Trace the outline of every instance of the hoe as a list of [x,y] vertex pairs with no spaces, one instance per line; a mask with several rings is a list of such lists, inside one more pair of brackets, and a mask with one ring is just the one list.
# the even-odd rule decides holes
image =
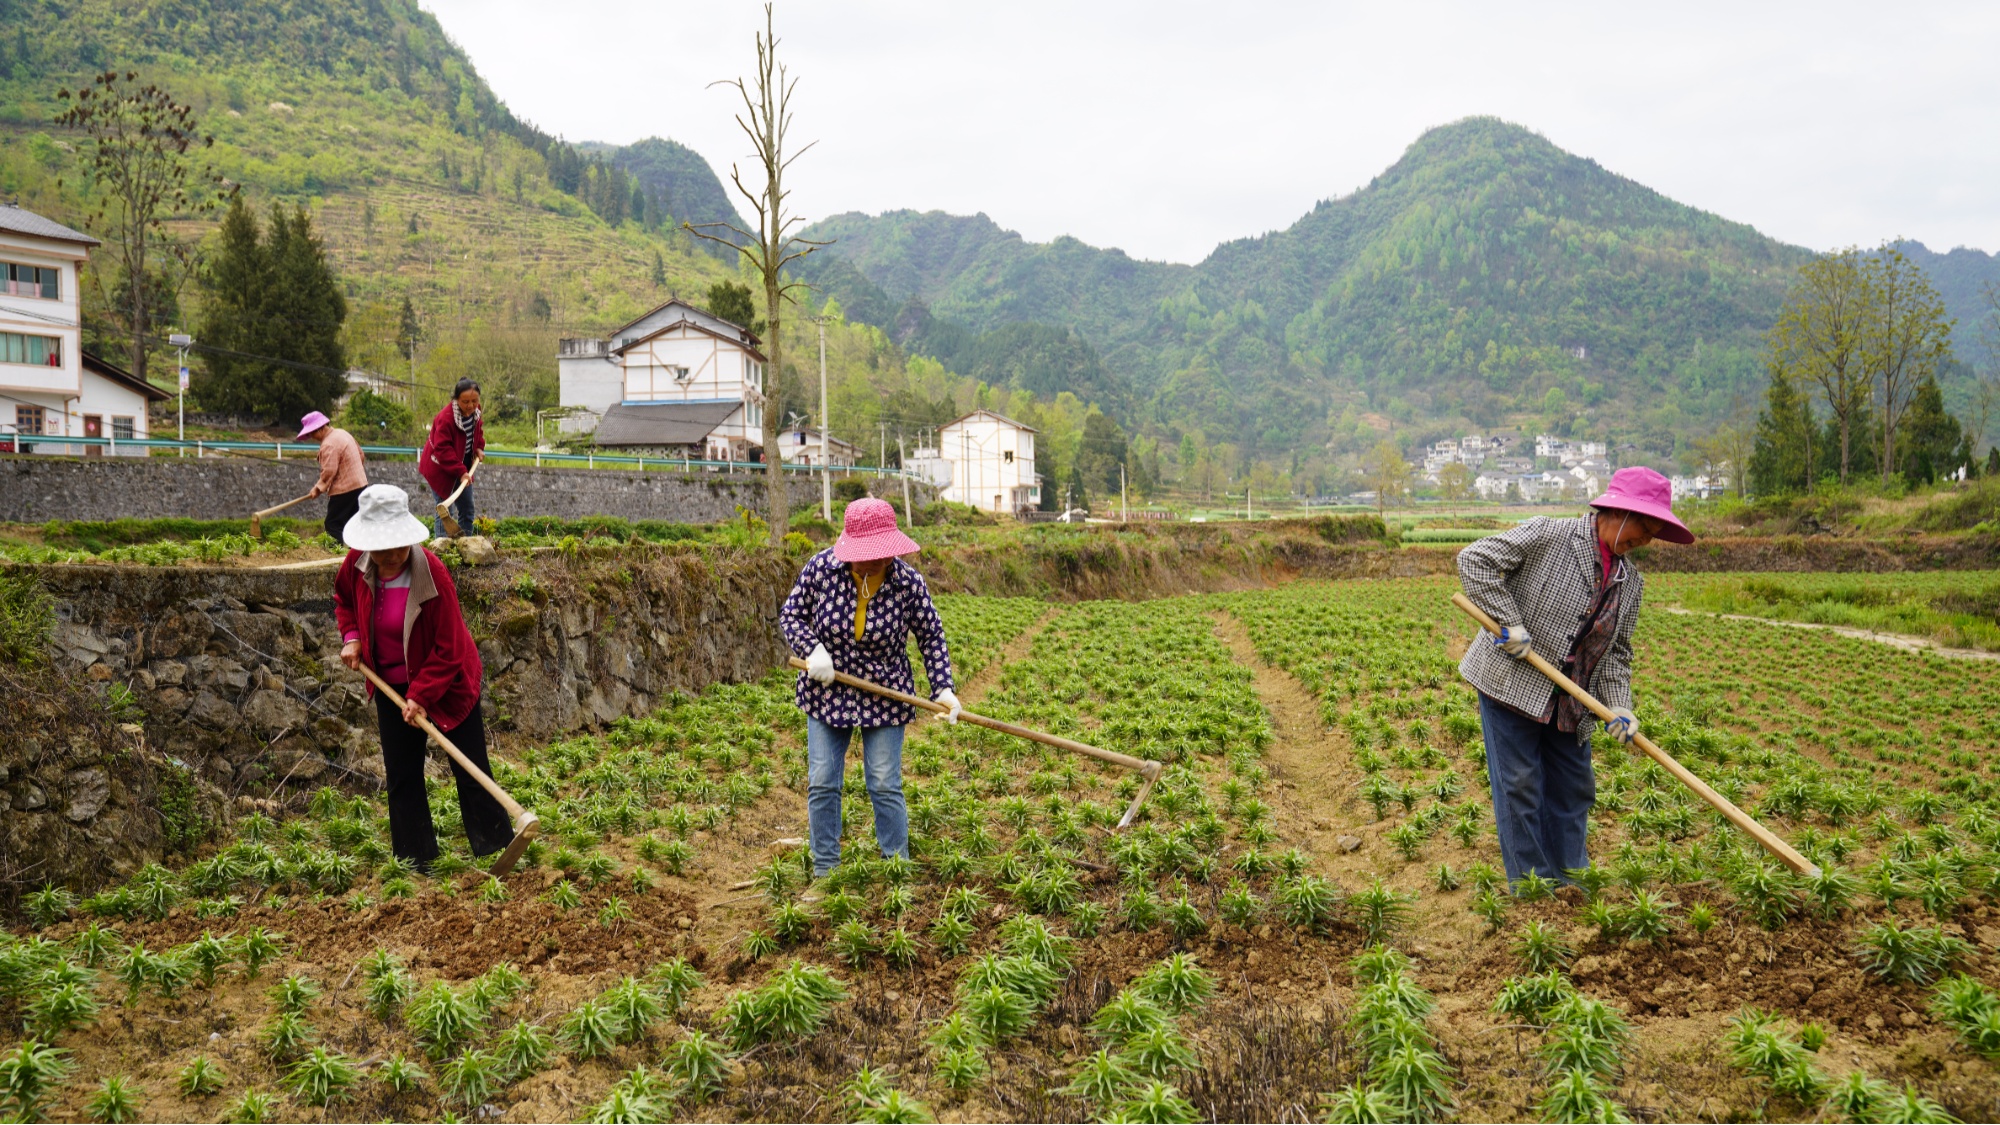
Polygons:
[[[538,831],[538,817],[521,806],[485,772],[475,765],[426,718],[418,718],[418,726],[434,741],[464,770],[496,799],[510,817],[515,833],[514,838],[489,870],[493,877],[504,876],[515,866]],[[364,663],[360,669],[368,680],[393,704],[400,709],[404,703],[403,698]]]
[[312,498],[310,493],[271,507],[257,511],[251,516],[251,532],[253,538],[262,539],[262,519],[301,503]]
[[[1640,732],[1633,740],[1640,749],[1735,825],[1750,835],[1794,872],[1810,877],[1819,877],[1820,869],[1777,836],[1709,786]],[[1614,717],[1610,709],[1532,650],[1525,659],[1535,668],[1605,722],[1610,722]],[[1495,636],[1501,633],[1502,627],[1461,593],[1453,594],[1451,602]]]
[[[1085,755],[1139,772],[1144,781],[1117,827],[1122,829],[1130,826],[1163,770],[1163,763],[1137,758],[962,710],[960,721]],[[837,682],[923,709],[942,714],[950,709],[933,701],[842,673],[835,672]],[[805,661],[795,656],[789,659],[790,666],[802,671],[808,667]]]
[[437,505],[436,514],[442,526],[450,538],[457,538],[463,534],[463,530],[448,510],[456,501],[470,483],[483,459],[482,454],[476,457],[452,493]]

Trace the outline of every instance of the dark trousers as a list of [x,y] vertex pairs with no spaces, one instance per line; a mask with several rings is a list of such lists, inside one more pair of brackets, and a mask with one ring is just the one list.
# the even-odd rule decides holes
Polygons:
[[[378,691],[375,700],[383,748],[392,848],[395,856],[426,866],[440,854],[423,777],[428,737],[420,728],[404,723],[400,710]],[[462,819],[473,855],[484,855],[500,851],[512,841],[513,831],[507,814],[490,794],[454,761],[450,764],[456,783]],[[454,729],[439,729],[469,760],[491,776],[480,707],[476,703],[469,717]]]
[[342,540],[345,525],[358,511],[360,489],[347,492],[328,494],[324,528],[326,533],[337,541]]
[[[477,534],[474,524],[475,513],[474,506],[474,486],[468,485],[459,495],[458,499],[448,511],[458,524],[463,534],[468,535]],[[447,532],[443,520],[434,516],[432,520],[434,535],[440,538],[447,537]],[[435,494],[437,504],[442,504],[450,493]]]
[[1544,724],[1516,713],[1481,693],[1480,712],[1496,824],[1505,870],[1511,884],[1534,871],[1546,878],[1569,883],[1566,871],[1587,867],[1586,828],[1595,793],[1590,746],[1577,732],[1561,732],[1553,721]]

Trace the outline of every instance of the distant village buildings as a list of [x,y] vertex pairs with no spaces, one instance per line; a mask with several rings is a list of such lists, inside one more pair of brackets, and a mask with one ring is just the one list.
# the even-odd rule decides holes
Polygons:
[[1610,479],[1607,443],[1596,441],[1572,441],[1550,435],[1537,435],[1529,447],[1518,434],[1500,433],[1440,440],[1425,451],[1421,475],[1432,484],[1439,484],[1446,465],[1463,464],[1473,475],[1472,486],[1481,499],[1496,501],[1551,502],[1599,494]]

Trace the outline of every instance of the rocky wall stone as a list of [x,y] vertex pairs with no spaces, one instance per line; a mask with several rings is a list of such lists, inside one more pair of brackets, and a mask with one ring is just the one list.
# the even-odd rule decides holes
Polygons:
[[[247,519],[253,512],[309,491],[318,473],[313,446],[288,447],[285,459],[233,457],[177,458],[171,456],[78,458],[31,455],[0,456],[0,522],[177,517],[200,519]],[[484,517],[527,516],[573,519],[595,516],[712,524],[734,517],[739,507],[761,510],[766,503],[764,479],[754,474],[535,467],[526,463],[494,462],[481,469],[473,487],[477,514]],[[370,460],[367,469],[371,481],[403,486],[421,507],[435,502],[411,461]],[[287,518],[322,520],[326,502],[314,499],[286,511]],[[817,506],[818,490],[796,485],[789,491],[794,508]]]
[[[374,713],[360,676],[342,667],[331,593],[334,571],[86,566],[29,568],[55,600],[59,662],[102,686],[124,684],[141,710],[149,744],[182,760],[228,796],[260,794],[277,787],[338,782],[374,787],[383,776]],[[649,712],[664,693],[760,677],[786,655],[776,633],[776,612],[801,561],[770,551],[744,552],[677,545],[564,554],[502,552],[493,564],[455,571],[460,597],[484,664],[488,729],[504,736],[539,740]],[[65,808],[87,808],[98,796],[93,781],[69,778]],[[13,791],[12,808],[41,810],[51,802],[40,783]]]

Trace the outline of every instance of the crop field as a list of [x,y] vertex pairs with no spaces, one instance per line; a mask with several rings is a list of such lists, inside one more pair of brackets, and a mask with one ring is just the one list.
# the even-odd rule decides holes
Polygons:
[[0,947],[0,1001],[17,1032],[0,1049],[0,1112],[60,1120],[1855,1120],[1993,1120],[2000,1109],[2000,960],[2000,662],[1954,658],[1763,622],[1649,610],[1637,640],[1637,711],[1660,744],[1823,866],[1819,879],[1793,877],[1644,757],[1600,740],[1590,867],[1563,893],[1532,879],[1509,894],[1498,865],[1475,699],[1454,668],[1473,630],[1446,602],[1451,582],[1331,582],[1128,604],[940,596],[963,696],[971,709],[1166,764],[1136,826],[1115,829],[1140,780],[1127,770],[966,724],[916,723],[904,754],[913,860],[873,860],[869,801],[853,754],[844,795],[849,860],[828,884],[806,886],[803,729],[787,673],[671,699],[652,715],[554,744],[500,744],[496,779],[543,818],[544,835],[515,873],[492,880],[465,857],[450,783],[433,783],[433,809],[451,851],[427,877],[393,863],[380,800],[325,788],[283,816],[246,815],[198,857],[82,899],[54,888],[28,898],[26,923]]

